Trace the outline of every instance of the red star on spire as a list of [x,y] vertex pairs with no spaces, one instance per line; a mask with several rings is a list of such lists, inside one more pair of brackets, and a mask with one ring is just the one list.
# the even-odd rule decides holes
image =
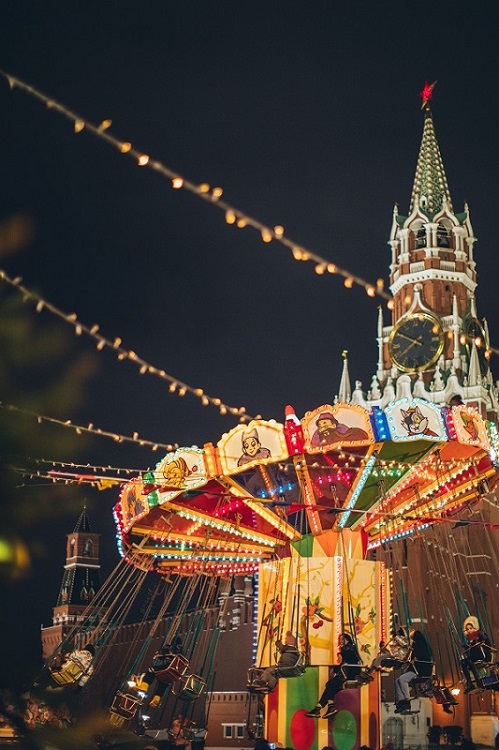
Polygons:
[[422,104],[421,109],[426,108],[428,104],[432,97],[432,92],[437,82],[436,80],[430,84],[426,81],[420,95],[422,99]]

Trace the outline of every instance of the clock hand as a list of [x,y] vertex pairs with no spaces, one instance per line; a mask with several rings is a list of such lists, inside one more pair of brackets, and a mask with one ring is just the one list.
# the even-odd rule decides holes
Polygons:
[[[403,352],[399,353],[398,357],[405,356],[408,351],[416,344],[417,344],[421,345],[421,341],[418,339],[412,339],[411,342],[406,348]],[[410,337],[405,337],[408,338]]]
[[399,331],[398,336],[407,340],[410,341],[415,344],[422,345],[421,338],[422,338],[422,334],[417,338],[416,339],[405,334]]

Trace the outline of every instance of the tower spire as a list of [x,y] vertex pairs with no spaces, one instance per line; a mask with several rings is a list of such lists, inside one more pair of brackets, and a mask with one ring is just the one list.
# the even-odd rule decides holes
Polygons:
[[343,403],[349,403],[351,396],[351,387],[349,374],[348,367],[348,354],[347,350],[342,351],[343,363],[343,368],[340,383],[338,396],[338,400]]
[[425,112],[423,134],[417,164],[410,206],[410,214],[416,205],[431,219],[442,207],[443,203],[447,203],[452,212],[452,204],[446,176],[435,132],[430,104],[433,89],[437,81],[432,84],[426,83],[421,93],[422,101],[422,108]]

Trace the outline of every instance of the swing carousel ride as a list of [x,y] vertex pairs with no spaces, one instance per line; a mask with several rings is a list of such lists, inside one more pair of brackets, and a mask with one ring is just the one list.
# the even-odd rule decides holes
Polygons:
[[[293,668],[278,670],[278,677],[298,677],[278,681],[277,689],[266,693],[265,736],[303,750],[334,742],[337,747],[352,747],[356,743],[379,746],[379,680],[361,690],[359,680],[335,699],[339,710],[324,730],[316,730],[317,723],[304,717],[311,696],[318,696],[336,659],[337,640],[344,630],[353,634],[365,666],[377,652],[379,641],[388,641],[394,622],[424,621],[420,611],[412,612],[385,562],[366,559],[431,529],[456,526],[464,511],[474,506],[496,474],[497,431],[494,424],[481,418],[476,409],[463,405],[442,408],[420,398],[405,398],[391,402],[385,409],[340,403],[322,405],[299,419],[288,405],[284,424],[259,419],[234,427],[215,445],[181,448],[166,455],[153,470],[124,484],[114,511],[121,555],[136,568],[155,571],[168,579],[197,576],[220,579],[258,574],[258,642],[256,666],[250,672],[248,687],[251,691],[263,668],[275,664],[276,641],[289,632],[295,635],[301,657]],[[461,639],[455,631],[454,650]],[[399,615],[392,611],[394,596]]]

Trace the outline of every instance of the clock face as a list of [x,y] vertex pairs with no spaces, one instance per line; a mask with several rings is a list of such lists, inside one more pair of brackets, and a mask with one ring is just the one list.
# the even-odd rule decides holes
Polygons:
[[400,320],[394,327],[390,335],[388,344],[390,358],[397,368],[405,372],[418,372],[432,367],[438,360],[444,348],[444,336],[442,328],[438,320],[428,313],[416,313]]

